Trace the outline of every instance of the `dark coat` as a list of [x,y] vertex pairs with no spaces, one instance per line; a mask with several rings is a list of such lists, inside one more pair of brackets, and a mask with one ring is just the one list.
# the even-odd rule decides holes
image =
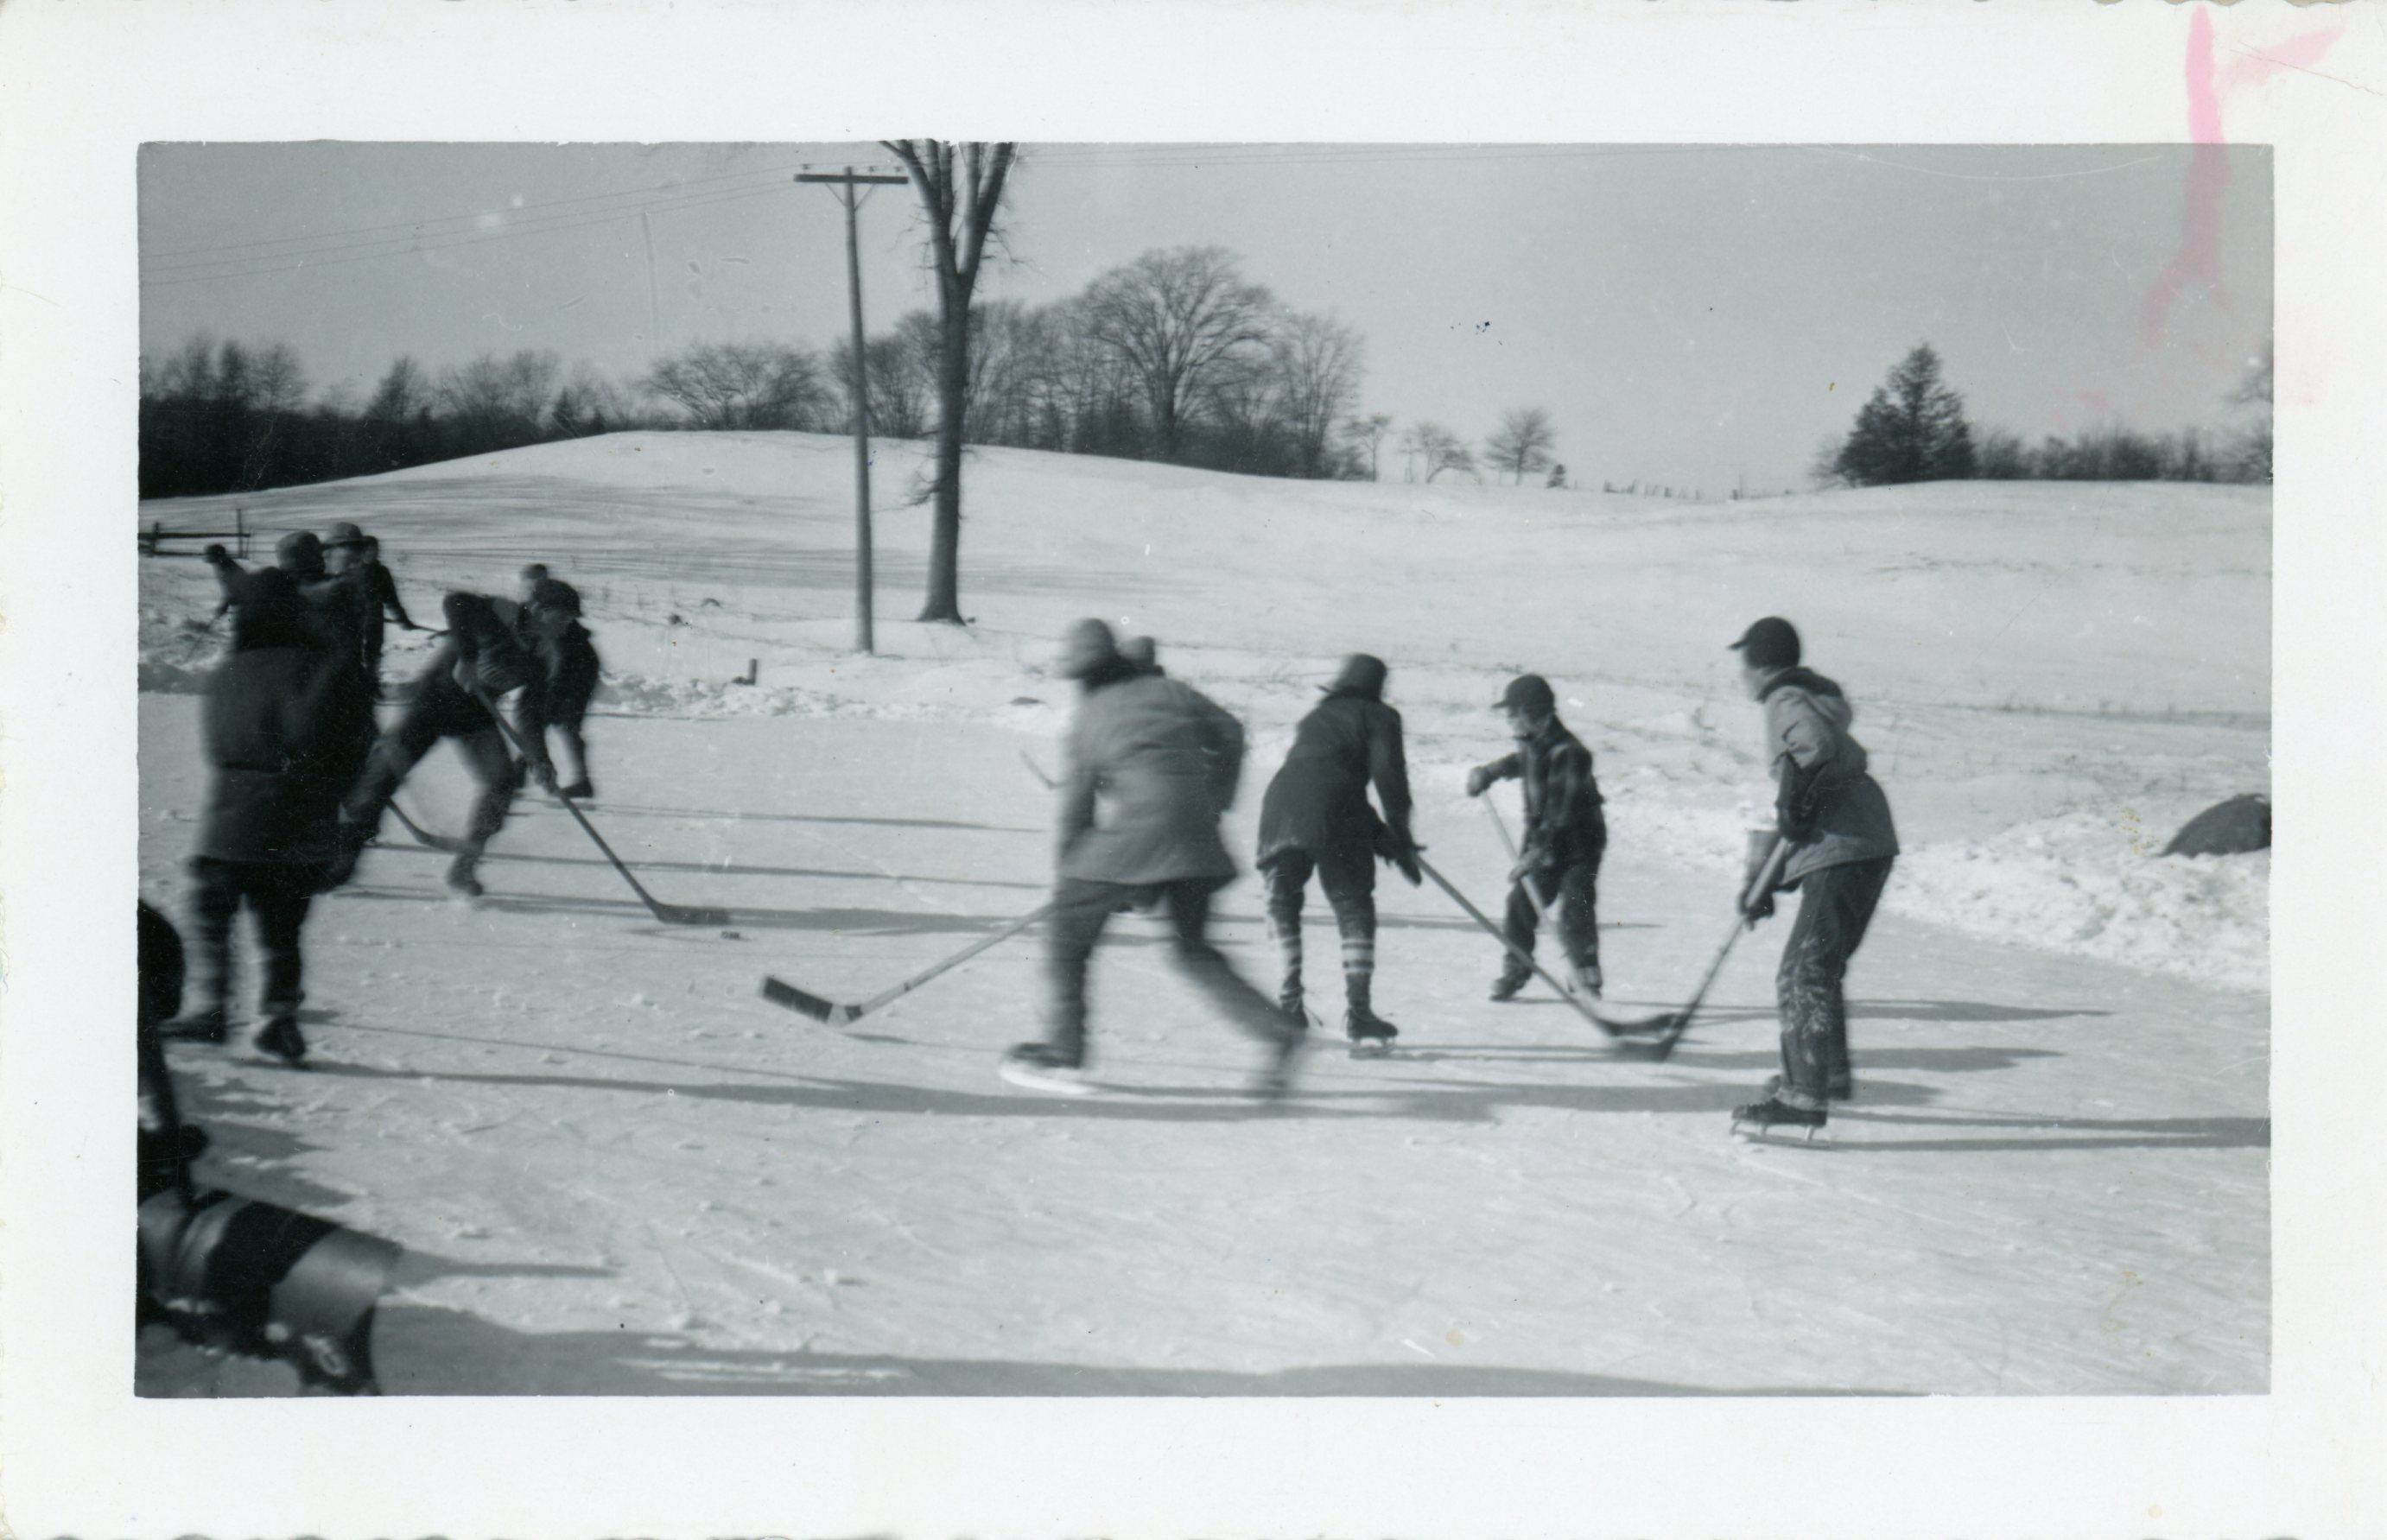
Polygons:
[[1561,867],[1581,862],[1598,863],[1604,851],[1607,836],[1601,794],[1597,785],[1591,751],[1553,714],[1537,735],[1521,741],[1518,750],[1481,767],[1488,780],[1521,779],[1526,817],[1520,863],[1537,869]]
[[[1381,832],[1400,849],[1408,846],[1411,806],[1400,713],[1367,693],[1336,689],[1303,718],[1296,730],[1295,742],[1263,797],[1257,857],[1262,865],[1282,851],[1375,852]],[[1367,801],[1370,783],[1383,808],[1382,821]]]
[[372,703],[353,659],[325,647],[303,606],[285,589],[242,601],[235,625],[234,650],[212,675],[202,710],[202,742],[214,775],[194,853],[219,860],[292,865],[317,865],[331,858],[339,801],[360,773],[371,737]]
[[1238,721],[1198,691],[1174,678],[1131,674],[1123,663],[1111,673],[1092,677],[1067,737],[1056,832],[1058,874],[1064,877],[1143,887],[1191,878],[1231,879],[1236,870],[1219,833],[1219,820],[1233,802],[1244,751],[1244,734]]
[[537,637],[531,645],[545,675],[545,718],[551,724],[576,725],[583,719],[601,675],[601,663],[587,631],[575,622],[555,638]]
[[1897,855],[1899,847],[1887,796],[1869,774],[1866,750],[1848,732],[1855,712],[1838,684],[1804,667],[1789,667],[1768,678],[1759,692],[1764,721],[1762,749],[1776,784],[1777,829],[1792,848],[1782,877],[1787,887],[1819,868]]

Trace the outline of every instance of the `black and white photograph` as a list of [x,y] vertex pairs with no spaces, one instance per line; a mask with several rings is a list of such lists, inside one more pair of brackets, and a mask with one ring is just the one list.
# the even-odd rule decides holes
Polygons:
[[[2102,1406],[2120,1458],[2183,1459],[2167,1426],[2257,1428],[2304,1352],[2281,1227],[2327,1191],[2280,1185],[2274,1125],[2297,1119],[2274,1059],[2355,1077],[2353,990],[2306,972],[2275,1037],[2275,704],[2368,675],[2375,614],[2319,654],[2335,686],[2284,688],[2287,569],[2330,566],[2285,491],[2353,447],[2274,424],[2355,378],[2293,351],[2325,300],[2294,310],[2282,136],[2231,131],[2256,95],[2379,69],[2369,23],[2183,6],[2140,29],[2160,133],[1838,133],[1421,132],[1085,132],[1029,112],[821,116],[805,133],[585,131],[587,118],[223,133],[124,118],[109,417],[76,438],[110,468],[73,513],[97,587],[49,567],[118,663],[80,675],[121,723],[89,907],[120,930],[74,1031],[86,1145],[116,1141],[78,1223],[113,1278],[75,1394],[177,1442],[443,1421],[554,1438],[573,1415],[652,1461],[648,1425],[906,1430],[872,1457],[890,1471],[1022,1407],[1042,1488],[1130,1426],[1373,1451],[1349,1483],[1385,1478],[1459,1407],[1472,1443],[1555,1403],[1598,1429],[1737,1425],[1774,1473],[1733,1512],[1538,1496],[1524,1532],[1893,1533],[1795,1478],[1800,1441],[1951,1437],[1977,1412],[2025,1430]],[[1433,1508],[974,1507],[958,1485],[941,1529],[850,1500],[802,1510],[882,1533],[1457,1533]],[[2291,1512],[2210,1506],[2184,1530],[2119,1484],[2098,1508],[1946,1509],[1946,1533],[2155,1534],[2359,1533],[2371,1485]],[[794,1522],[665,1506],[566,1521],[569,1503],[503,1521],[540,1534]],[[2281,866],[2376,913],[2375,889],[2285,788],[2312,852]],[[271,1533],[402,1522],[282,1501],[271,1479],[244,1509]],[[185,1534],[197,1521],[155,1493],[59,1521]],[[41,905],[17,851],[7,908]]]

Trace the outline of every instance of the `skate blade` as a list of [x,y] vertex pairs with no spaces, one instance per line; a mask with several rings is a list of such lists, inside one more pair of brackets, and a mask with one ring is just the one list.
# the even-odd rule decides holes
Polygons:
[[998,1072],[1004,1080],[1018,1087],[1045,1093],[1080,1097],[1093,1095],[1099,1088],[1083,1079],[1006,1061],[998,1067]]
[[1348,1049],[1349,1057],[1356,1059],[1388,1058],[1394,1051],[1390,1040],[1364,1039],[1350,1042]]
[[1833,1142],[1828,1128],[1795,1129],[1786,1126],[1763,1126],[1736,1123],[1732,1128],[1733,1135],[1747,1142],[1774,1144],[1790,1147],[1828,1147]]

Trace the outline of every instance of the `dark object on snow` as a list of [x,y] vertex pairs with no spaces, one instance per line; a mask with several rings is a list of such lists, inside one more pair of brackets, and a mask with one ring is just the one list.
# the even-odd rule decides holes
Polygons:
[[2206,809],[2185,824],[2162,852],[2163,855],[2224,855],[2266,850],[2271,846],[2271,808],[2267,798],[2259,794],[2242,794]]
[[291,1361],[306,1386],[345,1393],[377,1392],[369,1345],[373,1314],[399,1255],[397,1245],[290,1209],[196,1186],[189,1168],[208,1146],[205,1130],[182,1121],[157,1031],[159,1021],[179,1008],[183,970],[181,943],[170,921],[145,903],[139,913],[140,1197],[137,1236],[139,1319],[161,1319],[186,1339],[216,1349]]
[[181,1335],[195,1343],[251,1357],[284,1358],[297,1369],[303,1384],[344,1394],[378,1393],[369,1343],[375,1309],[401,1251],[396,1244],[303,1213],[216,1191],[168,1189],[143,1202],[139,1216],[141,1267],[148,1297]]

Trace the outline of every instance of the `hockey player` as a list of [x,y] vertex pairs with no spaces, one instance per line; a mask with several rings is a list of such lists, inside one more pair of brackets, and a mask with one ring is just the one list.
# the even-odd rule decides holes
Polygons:
[[394,619],[404,630],[419,629],[406,612],[389,571],[379,562],[377,538],[363,535],[355,524],[343,522],[333,524],[325,548],[335,574],[346,578],[355,587],[360,620],[363,667],[378,696],[385,620]]
[[[1828,1102],[1853,1094],[1842,983],[1848,965],[1865,933],[1899,850],[1887,796],[1868,773],[1866,751],[1848,731],[1854,712],[1838,684],[1800,665],[1801,641],[1789,621],[1771,616],[1757,620],[1731,648],[1740,652],[1743,686],[1763,710],[1762,754],[1775,784],[1776,836],[1791,847],[1779,885],[1800,890],[1800,903],[1776,974],[1783,1068],[1761,1101],[1735,1108],[1734,1126],[1763,1131],[1781,1125],[1809,1131],[1825,1125]],[[1750,891],[1742,905],[1751,926],[1774,912],[1772,894]]]
[[[453,738],[480,787],[460,850],[445,877],[449,890],[474,899],[484,892],[475,874],[487,841],[499,830],[527,772],[551,791],[557,783],[544,745],[545,675],[489,597],[452,591],[442,600],[448,634],[413,686],[403,716],[375,745],[370,763],[342,806],[338,853],[328,881],[335,886],[347,879],[364,845],[373,838],[393,796],[415,764],[442,738]],[[508,694],[520,691],[513,712],[517,735],[531,755],[527,763],[516,763],[504,730],[492,713]]]
[[1239,976],[1206,936],[1212,897],[1235,873],[1218,827],[1235,793],[1244,750],[1244,730],[1231,715],[1181,682],[1138,673],[1119,653],[1112,630],[1099,619],[1078,622],[1067,635],[1055,672],[1080,682],[1083,695],[1067,734],[1057,823],[1056,884],[1047,928],[1051,1007],[1049,1038],[1015,1046],[1003,1064],[1004,1077],[1037,1089],[1080,1092],[1087,1048],[1086,979],[1091,955],[1112,915],[1124,908],[1165,905],[1173,929],[1172,961],[1236,1025],[1269,1046],[1268,1060],[1255,1089],[1266,1096],[1283,1092],[1303,1035],[1287,1024],[1270,1001]]
[[583,800],[593,798],[583,728],[587,707],[601,674],[601,663],[586,629],[579,623],[582,611],[578,591],[562,580],[546,578],[534,585],[521,622],[545,678],[545,718],[569,753],[572,779],[561,787],[558,795]]
[[1540,911],[1555,905],[1554,924],[1576,988],[1596,998],[1603,989],[1597,925],[1597,881],[1608,835],[1591,753],[1558,718],[1554,692],[1543,676],[1528,674],[1511,680],[1495,707],[1505,713],[1518,750],[1470,771],[1465,789],[1471,797],[1481,795],[1498,780],[1514,777],[1522,780],[1525,815],[1522,847],[1511,877],[1503,929],[1512,947],[1489,995],[1495,1001],[1511,1000],[1533,977],[1516,953],[1533,953]]
[[[1380,855],[1396,866],[1413,886],[1422,880],[1409,827],[1411,809],[1400,714],[1381,700],[1388,670],[1380,659],[1359,652],[1345,659],[1324,699],[1302,719],[1286,759],[1264,793],[1257,860],[1267,885],[1269,919],[1284,964],[1278,1004],[1296,1025],[1305,1021],[1301,919],[1307,882],[1314,870],[1335,916],[1340,938],[1345,1004],[1345,1031],[1356,1049],[1386,1047],[1398,1029],[1375,1013],[1371,997],[1376,917],[1374,903],[1375,863]],[[1382,818],[1367,801],[1370,783],[1383,808]]]
[[326,644],[287,574],[271,569],[246,575],[238,587],[233,652],[210,678],[202,718],[203,744],[214,774],[192,862],[191,923],[197,1008],[173,1024],[170,1035],[220,1043],[228,1037],[233,924],[244,906],[252,914],[263,963],[261,1051],[297,1064],[307,1050],[296,1018],[303,998],[300,931],[334,856],[340,796],[359,775],[372,712],[352,656]]

